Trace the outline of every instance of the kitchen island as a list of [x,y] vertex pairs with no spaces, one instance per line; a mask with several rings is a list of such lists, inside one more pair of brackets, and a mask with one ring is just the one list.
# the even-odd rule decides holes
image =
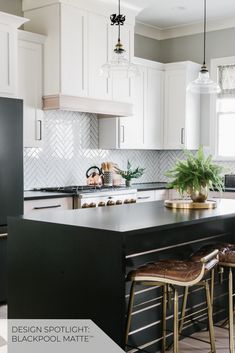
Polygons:
[[[51,212],[43,215],[36,215],[19,218],[11,218],[9,224],[9,245],[8,249],[9,269],[9,285],[8,292],[9,318],[58,318],[76,319],[87,318],[91,319],[122,347],[124,347],[125,314],[130,284],[125,281],[126,274],[132,269],[144,263],[162,258],[186,258],[195,250],[207,243],[235,241],[235,200],[220,200],[215,210],[173,210],[165,208],[163,202],[157,202],[90,209]],[[147,291],[140,287],[137,291],[132,326],[128,345],[146,348],[148,352],[155,352],[160,341],[161,295],[158,289],[151,288]],[[225,301],[227,290],[226,274],[223,286],[216,279],[215,294],[214,318],[217,322],[226,315]],[[189,298],[189,306],[197,309],[195,320],[206,323],[206,314],[203,296],[200,291],[198,295]],[[189,332],[199,329],[195,321],[186,325]],[[171,312],[169,310],[169,325]]]

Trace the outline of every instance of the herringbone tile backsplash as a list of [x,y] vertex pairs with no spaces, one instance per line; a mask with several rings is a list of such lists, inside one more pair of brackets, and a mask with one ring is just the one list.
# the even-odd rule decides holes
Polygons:
[[[138,179],[139,182],[166,181],[164,174],[175,162],[176,158],[182,158],[183,155],[181,151],[154,151],[132,150],[102,150],[98,149],[98,120],[96,116],[97,115],[73,112],[55,111],[45,112],[44,123],[44,137],[42,147],[38,148],[24,148],[24,184],[25,190],[41,187],[50,186],[81,185],[86,183],[85,171],[91,166],[95,165],[100,166],[103,161],[111,161],[116,163],[122,168],[126,168],[127,159],[129,159],[134,166],[140,166],[146,168],[145,173],[142,178]],[[231,171],[235,171],[235,164],[230,164]]]

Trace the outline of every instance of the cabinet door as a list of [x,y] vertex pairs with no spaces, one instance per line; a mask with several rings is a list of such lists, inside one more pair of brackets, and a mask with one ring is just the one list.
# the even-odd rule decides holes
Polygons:
[[164,149],[182,149],[185,145],[185,126],[186,92],[186,76],[185,71],[181,70],[171,70],[165,72],[165,110],[164,133]]
[[155,190],[155,199],[156,201],[161,200],[167,200],[169,197],[169,190],[165,189],[160,189],[162,190]]
[[[114,101],[132,102],[131,79],[126,77],[125,75],[121,75],[118,72],[117,75],[113,74],[112,83],[112,97]],[[134,31],[132,26],[125,24],[125,26],[121,27],[121,41],[126,51],[126,56],[127,60],[132,60],[133,56],[134,40]],[[109,59],[112,59],[114,50],[117,43],[118,37],[118,26],[110,26],[109,29],[110,32]]]
[[71,197],[63,197],[61,198],[46,199],[34,200],[26,200],[24,203],[24,215],[30,214],[33,213],[40,213],[53,212],[61,210],[68,210],[73,209],[73,198]]
[[43,120],[42,101],[42,45],[36,43],[20,40],[18,42],[18,97],[24,100],[24,147],[37,147],[41,144],[42,138],[42,124]]
[[16,96],[16,83],[17,85],[16,70],[17,45],[16,36],[16,32],[10,25],[2,24],[0,23],[0,96],[12,97]]
[[163,149],[163,88],[163,84],[164,76],[163,71],[151,68],[147,68],[147,73],[146,108],[146,112],[144,118],[143,126],[144,130],[144,144],[145,148],[152,149]]
[[125,149],[144,149],[144,133],[145,129],[144,125],[145,107],[145,100],[147,85],[146,87],[147,79],[146,81],[147,71],[145,67],[139,67],[140,75],[132,79],[133,100],[133,104],[134,112],[133,116],[121,118],[119,118],[119,147]]
[[61,4],[61,29],[62,27],[61,36],[61,93],[74,96],[87,96],[87,41],[88,43],[87,34],[87,12],[74,7],[63,4]]
[[155,191],[153,190],[149,191],[138,191],[137,194],[137,203],[141,203],[146,202],[155,201]]
[[89,78],[89,86],[88,91],[89,97],[92,97],[100,99],[110,99],[112,93],[111,88],[111,84],[110,79],[106,77],[102,77],[101,72],[101,66],[108,61],[109,28],[110,25],[107,17],[93,13],[89,13],[88,18],[88,44],[89,66],[89,70],[88,74]]

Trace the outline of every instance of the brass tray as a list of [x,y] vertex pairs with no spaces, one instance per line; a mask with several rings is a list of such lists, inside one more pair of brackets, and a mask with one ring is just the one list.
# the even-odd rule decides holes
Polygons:
[[217,207],[217,203],[216,201],[208,200],[202,203],[197,203],[190,200],[174,199],[176,200],[165,200],[164,205],[169,208],[178,209],[213,209]]

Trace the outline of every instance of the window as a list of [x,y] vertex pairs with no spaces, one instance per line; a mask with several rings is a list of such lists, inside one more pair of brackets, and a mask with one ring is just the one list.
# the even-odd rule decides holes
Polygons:
[[216,106],[216,122],[217,130],[216,153],[218,157],[222,158],[231,159],[235,159],[235,59],[232,64],[217,65],[217,76],[218,82],[221,88],[221,93],[218,94]]

